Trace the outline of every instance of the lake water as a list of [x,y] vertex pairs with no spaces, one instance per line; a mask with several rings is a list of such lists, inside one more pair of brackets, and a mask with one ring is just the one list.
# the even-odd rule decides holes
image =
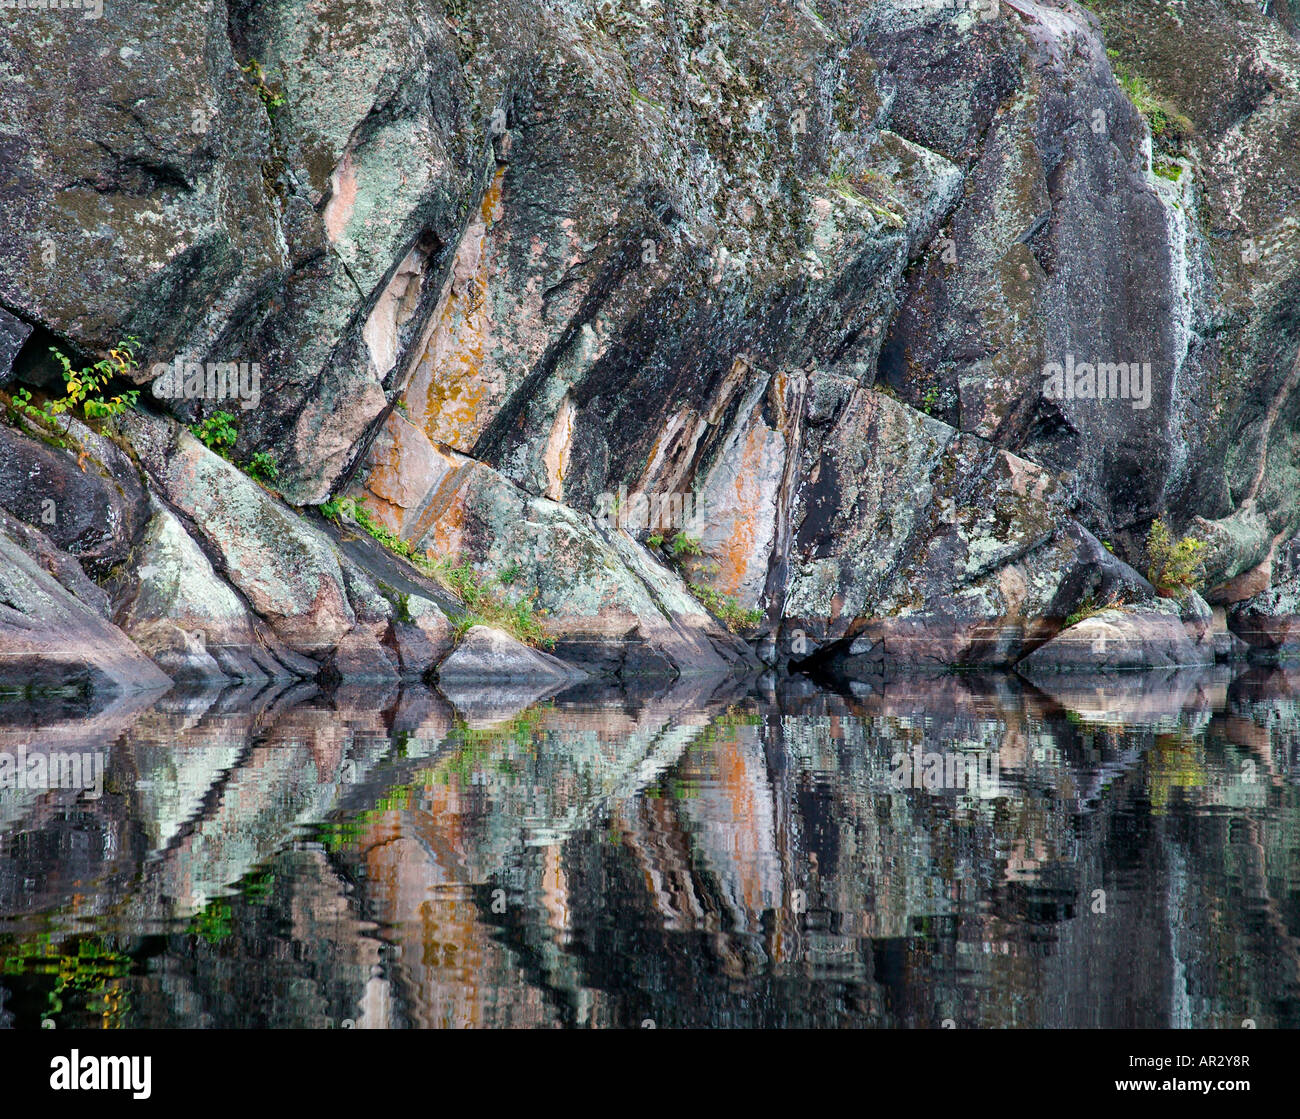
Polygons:
[[1013,676],[946,676],[831,689],[798,677],[757,685],[695,679],[661,690],[572,692],[535,703],[529,694],[356,690],[142,697],[91,709],[74,699],[0,702],[0,917],[0,1025],[23,1027],[597,1027],[1275,1027],[1300,1027],[1300,674],[1218,670],[1025,683]]

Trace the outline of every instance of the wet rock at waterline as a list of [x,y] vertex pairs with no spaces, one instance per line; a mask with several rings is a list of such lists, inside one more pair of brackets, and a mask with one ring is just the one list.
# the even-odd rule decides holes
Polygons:
[[0,686],[9,689],[53,689],[76,688],[105,691],[146,691],[168,687],[170,679],[120,631],[38,562],[41,550],[30,555],[21,542],[26,533],[16,527],[11,533],[7,514],[0,517]]

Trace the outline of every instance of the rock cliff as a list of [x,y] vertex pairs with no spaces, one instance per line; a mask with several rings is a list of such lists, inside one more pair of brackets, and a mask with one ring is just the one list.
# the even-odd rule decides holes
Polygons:
[[[155,5],[0,12],[0,552],[0,683],[75,682],[110,688],[295,676],[383,681],[414,675],[538,680],[752,670],[764,663],[872,674],[900,667],[1180,665],[1251,651],[1270,658],[1300,653],[1294,542],[1300,522],[1300,40],[1292,9],[1233,2],[962,0],[276,0]],[[1205,543],[1202,592],[1170,603],[1146,579],[1145,541],[1155,518]],[[117,416],[74,401],[51,347],[79,366],[107,361],[102,399],[140,392]]]

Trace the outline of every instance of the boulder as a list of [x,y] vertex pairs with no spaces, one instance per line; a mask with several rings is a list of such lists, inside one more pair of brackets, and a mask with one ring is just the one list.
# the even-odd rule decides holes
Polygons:
[[584,678],[587,674],[548,654],[525,645],[500,629],[483,625],[477,625],[470,628],[452,651],[437,666],[437,678],[440,685],[453,683],[532,682],[547,684],[565,684]]
[[94,577],[101,578],[124,561],[150,515],[147,497],[138,469],[121,448],[67,414],[48,427],[36,421],[22,420],[26,432],[0,422],[0,506],[42,531],[59,549],[76,557]]
[[[499,589],[506,597],[531,595],[561,658],[602,674],[715,672],[752,662],[749,650],[710,615],[687,590],[678,575],[659,563],[624,531],[550,499],[533,496],[490,467],[469,457],[429,447],[419,485],[403,471],[372,474],[358,494],[391,531],[434,556],[454,557],[473,566],[484,580],[497,580],[504,571],[514,572],[510,585]],[[411,430],[412,441],[425,440],[424,434]],[[408,488],[399,489],[389,482],[400,478]],[[410,428],[405,420],[395,419],[398,428]],[[419,495],[408,506],[408,493]]]
[[4,523],[0,523],[0,687],[44,689],[75,687],[94,692],[127,692],[166,689],[172,681],[125,636],[92,607],[79,599],[25,550]]
[[293,660],[294,673],[267,650],[242,599],[216,573],[207,557],[172,512],[155,499],[152,503],[153,514],[133,557],[131,576],[119,591],[116,621],[121,628],[176,680],[192,683],[237,681],[265,684],[269,679],[286,679],[302,674],[301,661]]
[[1039,673],[1071,671],[1104,671],[1156,668],[1180,668],[1214,664],[1215,656],[1212,642],[1195,642],[1190,638],[1178,607],[1152,604],[1144,607],[1104,610],[1065,629],[1022,659],[1015,667],[1032,679]]

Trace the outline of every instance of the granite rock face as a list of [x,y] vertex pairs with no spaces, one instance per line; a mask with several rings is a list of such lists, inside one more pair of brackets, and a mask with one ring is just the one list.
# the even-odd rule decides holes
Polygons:
[[0,684],[7,688],[53,689],[75,687],[108,692],[150,691],[167,688],[172,681],[141,651],[91,605],[77,597],[72,570],[76,560],[63,556],[64,570],[56,574],[43,567],[40,557],[53,549],[47,542],[38,542],[30,553],[24,545],[35,531],[15,525],[7,515],[0,515]]
[[[745,670],[772,665],[1004,665],[1081,644],[1064,619],[1124,595],[1123,646],[1136,662],[1183,663],[1187,654],[1139,571],[1153,518],[1207,541],[1206,596],[1252,649],[1288,648],[1294,607],[1277,588],[1300,523],[1300,334],[1293,311],[1300,293],[1300,150],[1276,140],[1300,128],[1300,46],[1292,16],[1218,0],[1188,0],[1176,13],[1130,0],[824,3],[443,0],[226,0],[198,9],[170,1],[89,20],[29,11],[0,45],[0,157],[0,389],[60,394],[49,346],[92,361],[128,335],[138,338],[142,412],[48,440],[13,408],[0,432],[0,504],[86,566],[128,633],[183,679],[251,679],[285,673],[380,681],[429,672],[451,651],[453,600],[394,556],[372,571],[307,506],[351,496],[401,549],[518,581],[562,659],[607,676]],[[238,428],[226,462],[184,431],[221,410]],[[1231,653],[1225,627],[1178,619],[1194,649]],[[235,468],[273,457],[273,489]],[[413,595],[431,604],[422,625],[402,605]]]

